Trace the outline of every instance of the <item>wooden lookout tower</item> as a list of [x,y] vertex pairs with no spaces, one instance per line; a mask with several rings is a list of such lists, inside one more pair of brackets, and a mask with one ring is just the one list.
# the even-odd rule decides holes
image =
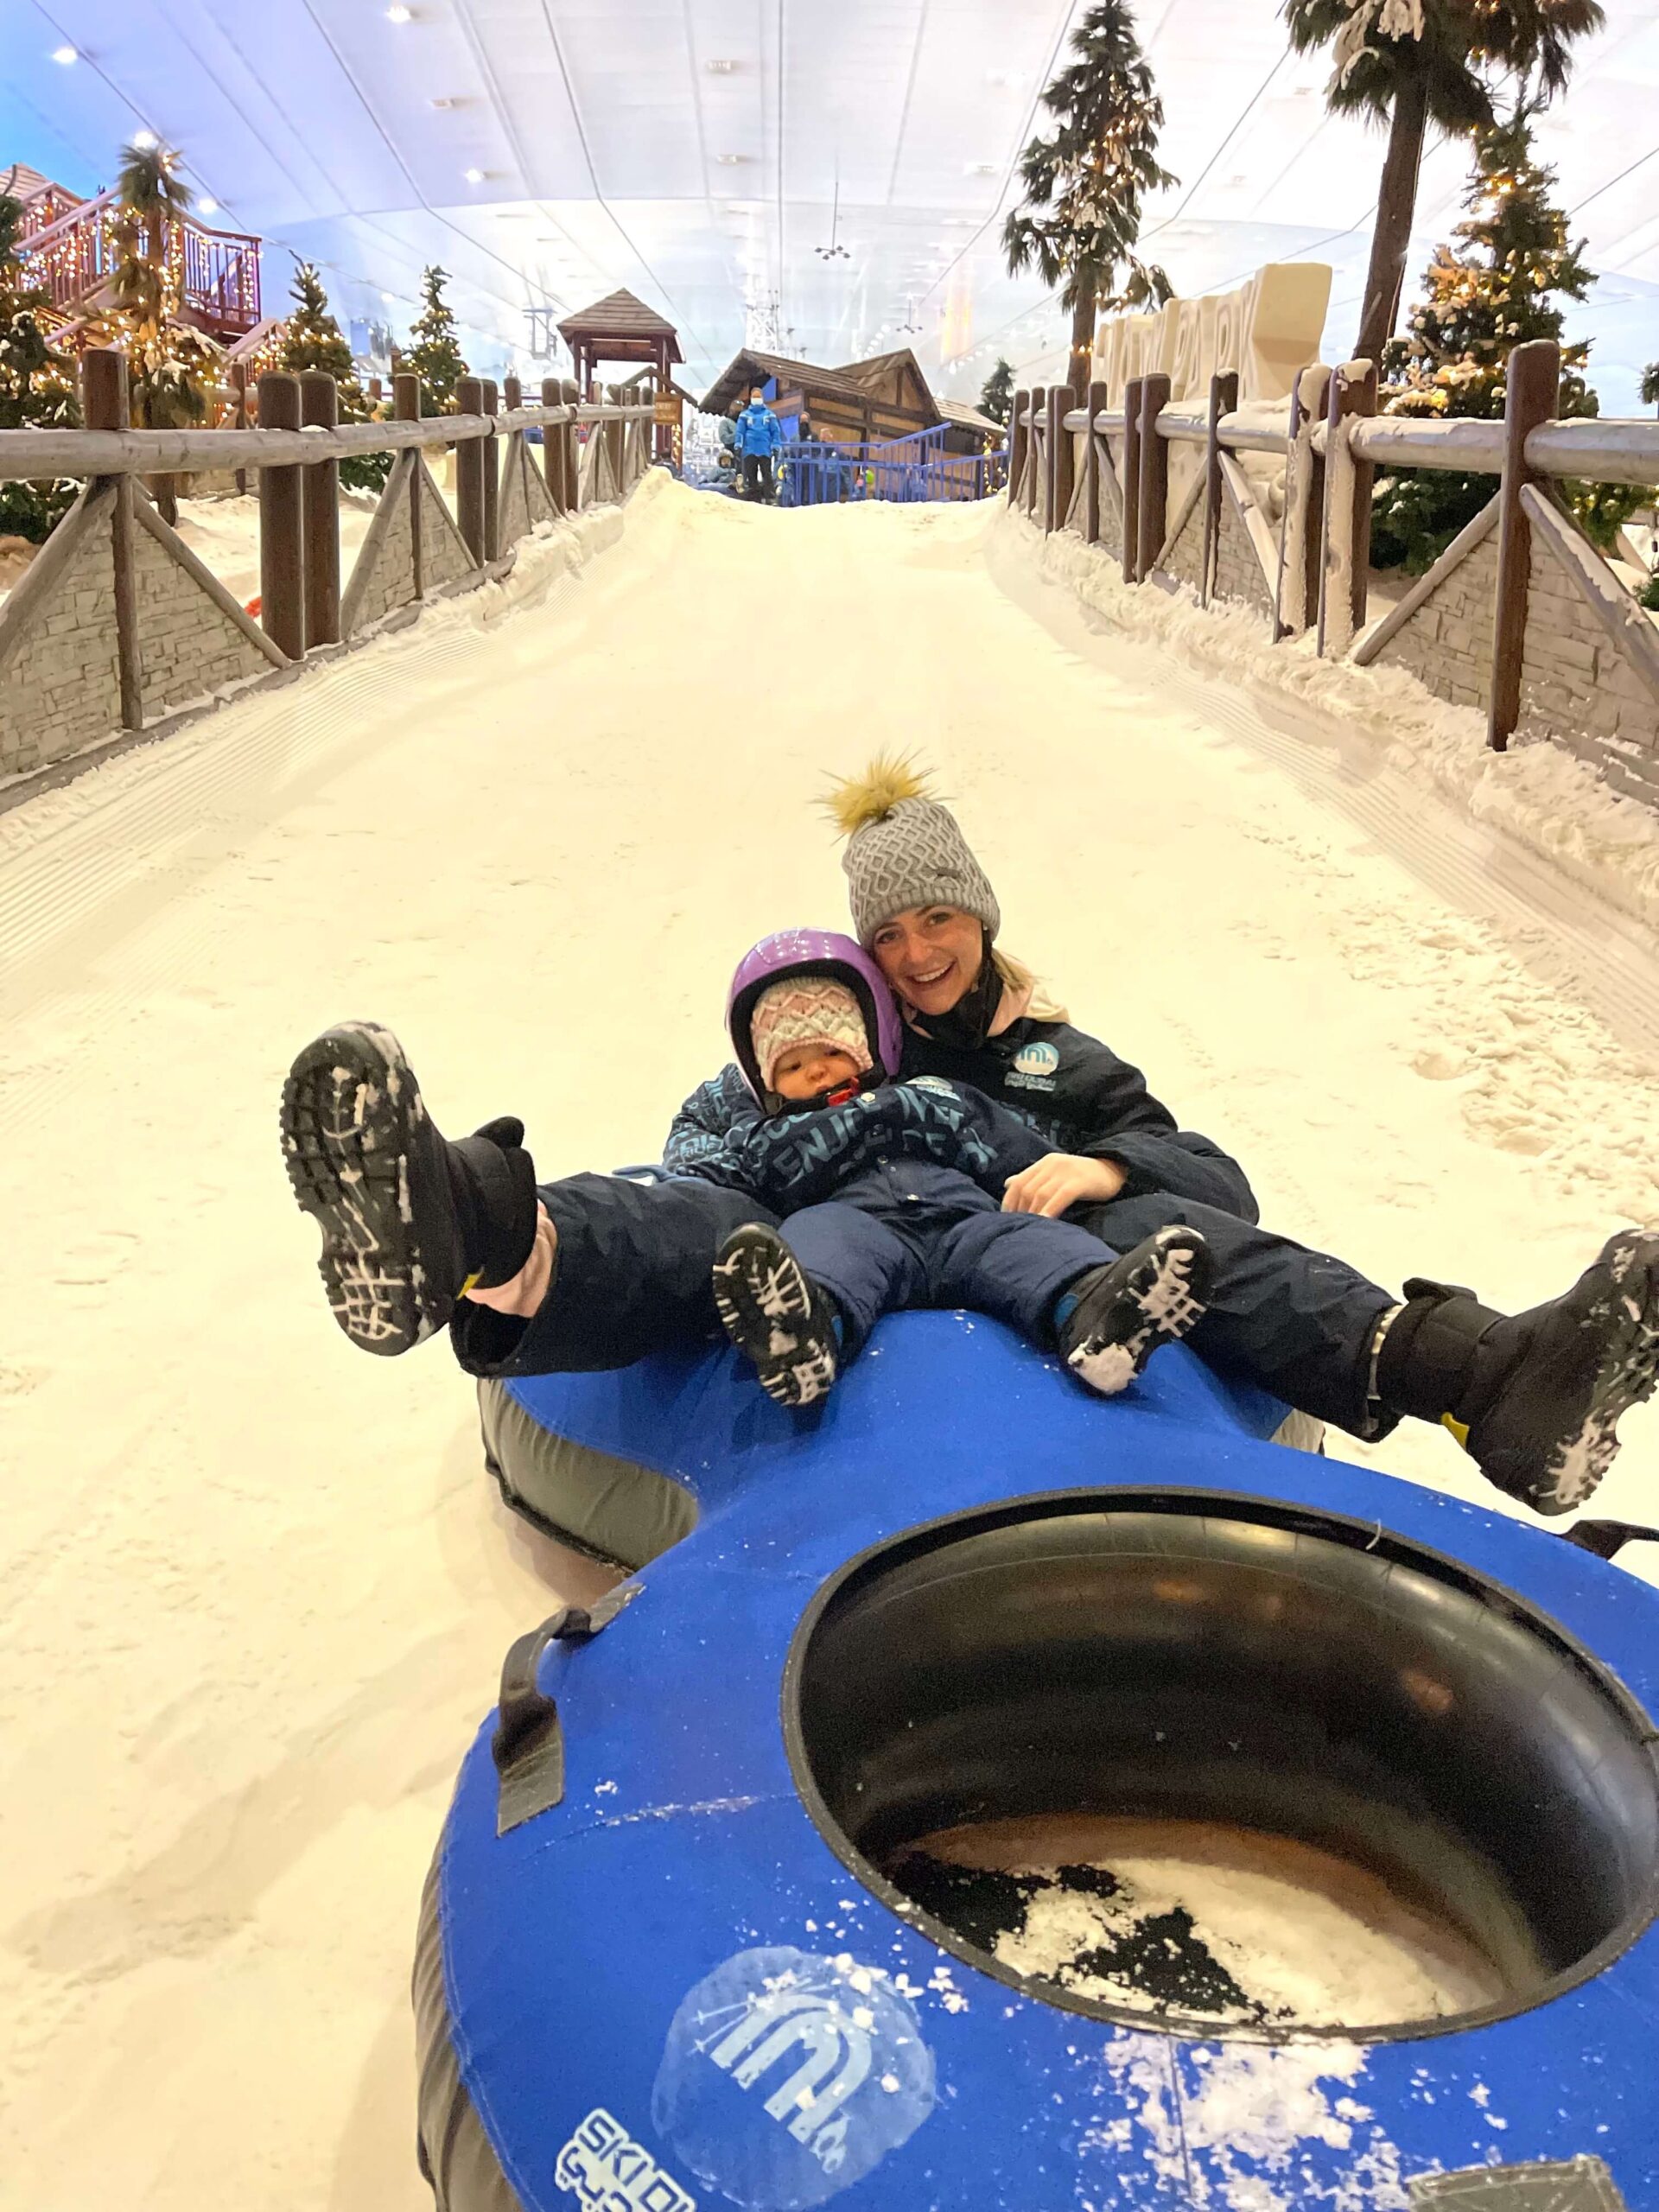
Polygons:
[[683,361],[675,327],[624,288],[560,322],[556,327],[572,355],[575,376],[584,399],[594,397],[596,366],[601,362],[643,365],[651,370],[658,407],[658,442],[659,454],[672,430],[663,420],[663,403],[672,398],[671,367]]

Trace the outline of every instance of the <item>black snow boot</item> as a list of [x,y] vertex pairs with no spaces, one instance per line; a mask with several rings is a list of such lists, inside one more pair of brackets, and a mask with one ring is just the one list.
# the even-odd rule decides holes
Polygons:
[[1407,1302],[1389,1324],[1376,1360],[1376,1396],[1389,1410],[1445,1422],[1495,1486],[1545,1516],[1566,1513],[1582,1504],[1595,1490],[1619,1447],[1615,1427],[1624,1411],[1651,1395],[1659,1379],[1659,1231],[1629,1230],[1611,1237],[1598,1259],[1564,1296],[1509,1318],[1480,1305],[1470,1292],[1416,1278],[1404,1285]]
[[1091,1389],[1103,1395],[1116,1395],[1140,1374],[1160,1345],[1183,1338],[1203,1316],[1213,1276],[1213,1260],[1200,1230],[1176,1224],[1159,1230],[1124,1255],[1085,1274],[1071,1286],[1069,1294],[1077,1301],[1058,1326],[1058,1348],[1068,1366]]
[[335,1320],[355,1344],[377,1355],[397,1356],[443,1328],[464,1289],[506,1282],[524,1265],[533,1249],[537,1218],[534,1169],[518,1120],[500,1118],[461,1142],[446,1141],[427,1114],[416,1080],[396,1038],[374,1024],[347,1021],[324,1033],[297,1055],[283,1087],[280,1119],[284,1157],[297,1202],[324,1232],[320,1268]]
[[713,1293],[721,1319],[734,1345],[753,1363],[761,1389],[778,1404],[792,1407],[808,1406],[829,1392],[836,1379],[838,1366],[834,1306],[826,1292],[807,1274],[779,1235],[771,1228],[753,1223],[738,1227],[724,1243],[713,1267]]

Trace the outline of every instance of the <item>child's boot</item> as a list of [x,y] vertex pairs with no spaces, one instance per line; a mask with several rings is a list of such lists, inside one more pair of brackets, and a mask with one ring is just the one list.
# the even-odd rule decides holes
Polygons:
[[1571,1290],[1548,1304],[1508,1318],[1482,1306],[1469,1291],[1416,1278],[1404,1285],[1407,1302],[1389,1319],[1374,1356],[1375,1397],[1388,1411],[1445,1422],[1495,1486],[1543,1515],[1562,1514],[1583,1503],[1595,1490],[1619,1447],[1615,1426],[1624,1410],[1650,1396],[1659,1378],[1659,1231],[1629,1230],[1614,1236]]
[[427,1113],[416,1078],[395,1036],[373,1024],[348,1021],[326,1033],[297,1055],[283,1087],[281,1112],[283,1147],[296,1198],[324,1232],[320,1268],[334,1318],[353,1343],[373,1354],[396,1356],[444,1327],[465,1289],[507,1282],[524,1266],[535,1242],[537,1212],[534,1171],[518,1120],[498,1119],[460,1143],[445,1141]]
[[1057,1313],[1058,1348],[1068,1366],[1090,1387],[1103,1395],[1116,1395],[1140,1374],[1160,1345],[1183,1338],[1204,1314],[1213,1274],[1213,1260],[1200,1230],[1176,1224],[1158,1230],[1122,1256],[1086,1274],[1071,1285]]
[[838,1371],[835,1312],[828,1294],[804,1271],[781,1237],[769,1227],[753,1223],[738,1227],[725,1242],[713,1266],[713,1293],[721,1319],[734,1345],[753,1363],[761,1389],[777,1403],[792,1407],[810,1405],[831,1389]]

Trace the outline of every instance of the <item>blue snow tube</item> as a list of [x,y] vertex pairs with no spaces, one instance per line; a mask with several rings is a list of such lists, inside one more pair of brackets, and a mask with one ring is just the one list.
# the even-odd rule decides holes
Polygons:
[[[790,1416],[764,1401],[727,1356],[513,1384],[514,1395],[549,1431],[684,1480],[701,1503],[696,1531],[589,1614],[567,1610],[509,1654],[501,1701],[467,1757],[427,1891],[417,1964],[422,2159],[443,2212],[687,2212],[723,2205],[786,2212],[844,2199],[849,2212],[1282,2212],[1462,2205],[1475,2212],[1659,2212],[1659,1592],[1558,1535],[1370,1471],[1268,1443],[1282,1408],[1169,1350],[1124,1398],[1103,1405],[999,1325],[977,1316],[917,1313],[889,1319],[821,1410]],[[987,1928],[912,1877],[918,1840],[990,1823],[1085,1815],[1220,1826],[1355,1869],[1481,1967],[1480,1993],[1455,2009],[1311,2029],[1188,2006],[1179,1982],[1154,2005],[1103,1999],[995,1955]],[[1150,1930],[1173,1957],[1192,1933],[1174,1913]]]

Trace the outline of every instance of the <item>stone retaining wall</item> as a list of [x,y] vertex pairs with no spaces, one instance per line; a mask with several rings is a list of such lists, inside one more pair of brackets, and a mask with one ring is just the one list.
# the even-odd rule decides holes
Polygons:
[[1421,606],[1376,656],[1375,665],[1406,667],[1440,697],[1484,712],[1489,704],[1498,537],[1495,529],[1471,551],[1427,601]]
[[48,591],[30,593],[29,570],[0,613],[0,645],[8,629],[16,633],[10,651],[0,654],[0,778],[28,772],[104,738],[120,723],[120,691],[116,644],[110,494],[83,497],[57,528],[73,536],[67,563]]

